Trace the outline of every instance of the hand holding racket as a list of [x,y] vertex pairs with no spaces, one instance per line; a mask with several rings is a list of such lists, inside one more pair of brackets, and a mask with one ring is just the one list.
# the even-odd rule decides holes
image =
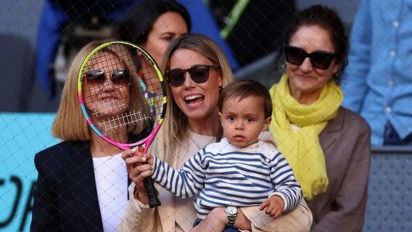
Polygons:
[[[162,75],[157,65],[147,52],[135,45],[120,41],[115,41],[102,44],[91,51],[81,65],[78,77],[78,95],[82,112],[93,132],[110,144],[124,150],[133,149],[138,147],[139,151],[147,152],[164,119],[167,99]],[[149,207],[156,207],[160,205],[151,177],[146,177],[144,183],[149,200]]]

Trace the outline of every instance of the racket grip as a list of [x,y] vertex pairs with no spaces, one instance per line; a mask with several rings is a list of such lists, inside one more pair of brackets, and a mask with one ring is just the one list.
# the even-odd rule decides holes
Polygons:
[[154,186],[154,182],[151,176],[144,178],[144,185],[146,189],[149,201],[149,204],[150,208],[154,208],[161,205],[161,203],[157,196],[157,194],[156,190]]

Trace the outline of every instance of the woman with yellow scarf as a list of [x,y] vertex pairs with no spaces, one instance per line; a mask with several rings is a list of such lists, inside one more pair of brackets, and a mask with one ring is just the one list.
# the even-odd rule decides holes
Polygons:
[[270,88],[274,109],[270,129],[273,134],[277,145],[292,167],[296,177],[302,188],[304,196],[314,216],[312,231],[361,231],[363,226],[366,206],[368,178],[370,162],[370,129],[366,121],[354,113],[340,106],[344,98],[337,79],[345,67],[348,44],[343,24],[337,13],[327,7],[316,5],[299,12],[297,18],[291,25],[285,41],[284,52],[286,62],[285,71],[279,82]]

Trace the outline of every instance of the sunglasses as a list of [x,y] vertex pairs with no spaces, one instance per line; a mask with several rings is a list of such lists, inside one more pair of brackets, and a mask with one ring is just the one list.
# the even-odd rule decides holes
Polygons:
[[[131,76],[128,70],[124,69],[119,69],[121,70],[113,70],[110,77],[111,82],[116,85],[129,85],[131,82]],[[106,78],[105,73],[103,70],[87,70],[85,74],[85,79],[88,84],[101,85],[102,85],[106,82]]]
[[301,48],[288,45],[284,46],[285,57],[287,62],[291,64],[297,65],[301,65],[306,58],[307,57],[309,57],[311,64],[314,68],[325,70],[328,69],[332,62],[336,57],[336,53],[327,52],[323,51],[316,51],[311,53],[307,53],[305,50]]
[[186,79],[186,73],[187,71],[190,75],[191,80],[198,84],[204,83],[208,80],[209,76],[210,69],[219,69],[220,67],[216,65],[195,65],[190,68],[185,70],[179,68],[166,71],[165,75],[167,79],[167,82],[173,87],[178,87],[183,85]]

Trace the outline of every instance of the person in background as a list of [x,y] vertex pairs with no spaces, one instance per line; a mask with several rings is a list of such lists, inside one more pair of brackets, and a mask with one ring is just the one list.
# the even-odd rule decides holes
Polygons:
[[[250,80],[232,82],[223,88],[218,103],[220,119],[223,129],[224,136],[220,142],[207,145],[183,164],[183,168],[176,170],[153,155],[146,154],[147,162],[153,166],[153,179],[164,188],[170,191],[179,198],[196,197],[195,204],[197,215],[197,220],[195,224],[206,218],[209,213],[215,208],[224,207],[226,212],[233,211],[228,223],[216,221],[214,225],[207,225],[213,228],[196,228],[200,231],[215,229],[227,231],[233,228],[244,229],[250,228],[240,228],[236,223],[237,209],[252,206],[259,206],[270,218],[277,218],[284,212],[288,212],[296,208],[301,200],[301,189],[294,176],[291,168],[283,156],[273,144],[264,142],[258,139],[261,132],[267,130],[271,120],[272,109],[271,98],[267,89],[258,82]],[[166,76],[171,80],[180,80],[185,74],[183,70],[176,69],[167,71]]]
[[154,59],[160,66],[164,54],[170,42],[174,39],[190,32],[191,28],[191,19],[189,14],[185,7],[179,3],[173,0],[144,0],[129,11],[125,20],[120,24],[118,33],[119,39],[133,43],[145,49]]
[[[37,32],[36,57],[36,75],[41,88],[44,91],[52,98],[56,97],[60,98],[61,92],[58,76],[65,76],[60,74],[56,75],[56,71],[60,73],[65,72],[66,66],[69,67],[72,57],[67,55],[76,54],[81,47],[93,40],[114,39],[118,24],[122,21],[129,11],[145,1],[150,4],[154,4],[160,0],[120,0],[116,1],[108,0],[96,0],[86,2],[83,0],[46,0],[44,3]],[[191,26],[194,32],[201,33],[211,37],[215,42],[221,46],[229,58],[229,62],[232,68],[236,69],[239,65],[234,57],[230,48],[224,39],[220,38],[218,26],[215,21],[207,6],[203,1],[183,0],[177,1],[185,7],[190,14],[195,15],[191,21]]]
[[365,214],[371,153],[370,148],[370,129],[366,121],[356,114],[342,107],[343,96],[338,79],[345,66],[348,44],[343,24],[336,12],[322,5],[315,5],[299,12],[297,19],[292,21],[284,42],[285,72],[278,83],[272,86],[270,91],[274,108],[270,130],[273,134],[277,146],[289,162],[302,189],[304,197],[313,213],[314,221],[311,231],[362,231]]
[[56,97],[60,99],[63,87],[67,77],[73,57],[77,54],[82,47],[94,40],[104,40],[113,38],[115,22],[119,21],[124,15],[127,10],[141,0],[120,0],[116,1],[108,0],[44,0],[42,8],[36,37],[36,77],[41,88],[47,95],[48,101]]
[[[160,66],[165,52],[168,46],[172,40],[190,32],[191,26],[191,19],[189,14],[185,7],[176,1],[172,0],[143,0],[143,1],[130,10],[124,21],[120,23],[118,31],[118,39],[132,43],[141,47],[151,55],[156,63]],[[149,75],[143,72],[139,72],[138,74],[142,80],[141,85],[145,86],[145,83],[151,83],[151,81],[146,79]],[[142,63],[141,66],[147,66],[151,64]],[[153,92],[149,87],[148,92]],[[141,70],[150,70],[144,68]]]
[[362,0],[352,27],[350,40],[351,44],[348,60],[348,66],[343,77],[342,87],[345,95],[344,106],[358,113],[368,121],[372,129],[372,145],[376,146],[387,145],[412,145],[412,74],[404,70],[412,65],[412,36],[412,0],[387,1],[381,0],[376,1]]
[[[197,152],[207,145],[219,141],[222,136],[222,129],[219,121],[218,106],[218,100],[221,89],[234,80],[227,60],[221,49],[208,37],[197,34],[190,34],[175,39],[170,45],[165,55],[162,69],[164,74],[170,70],[180,70],[183,74],[167,80],[167,91],[169,102],[166,114],[166,119],[149,153],[156,154],[158,158],[168,163],[174,168],[179,168]],[[123,157],[129,165],[129,177],[134,181],[129,189],[132,198],[129,203],[128,207],[120,228],[121,231],[190,231],[193,227],[196,217],[196,212],[193,204],[194,198],[181,199],[174,196],[165,189],[158,187],[159,198],[162,203],[160,207],[152,209],[147,206],[147,195],[143,183],[143,179],[151,174],[151,166],[145,162],[142,156],[129,157],[135,152],[125,151]],[[259,231],[269,227],[268,222],[258,215],[265,214],[256,206],[239,210],[236,217],[237,222],[242,226],[249,226]],[[223,221],[227,223],[228,218],[223,207],[213,209],[209,216],[199,224],[199,228],[206,227],[216,221]],[[298,208],[294,211],[299,219],[295,223],[304,228],[309,228],[311,221],[310,211],[303,204],[299,204]],[[218,69],[206,68],[202,65],[218,67]],[[282,220],[285,226],[291,221]]]
[[[129,180],[125,162],[121,156],[122,150],[108,143],[92,132],[82,114],[77,92],[77,84],[80,67],[83,61],[92,50],[104,43],[96,41],[85,45],[75,57],[71,66],[68,77],[64,87],[59,109],[52,126],[52,134],[63,141],[36,154],[35,159],[35,165],[38,172],[38,179],[35,187],[32,222],[30,230],[34,232],[55,231],[101,231],[108,232],[117,230],[128,201],[128,188]],[[130,90],[129,86],[138,84],[138,77],[134,73],[135,66],[130,62],[132,56],[125,47],[119,47],[115,49],[106,49],[91,59],[89,69],[84,78],[84,95],[85,107],[95,110],[96,114],[91,114],[91,120],[97,121],[94,115],[98,114],[107,117],[113,117],[123,113],[126,109],[120,108],[116,111],[107,111],[103,105],[108,103],[101,96],[111,96],[127,105],[133,100],[139,104]],[[96,70],[105,72],[105,79],[101,82],[97,81],[95,76]],[[110,79],[112,75],[117,75],[116,80]],[[103,66],[110,61],[110,67]],[[90,93],[95,93],[93,100]]]

